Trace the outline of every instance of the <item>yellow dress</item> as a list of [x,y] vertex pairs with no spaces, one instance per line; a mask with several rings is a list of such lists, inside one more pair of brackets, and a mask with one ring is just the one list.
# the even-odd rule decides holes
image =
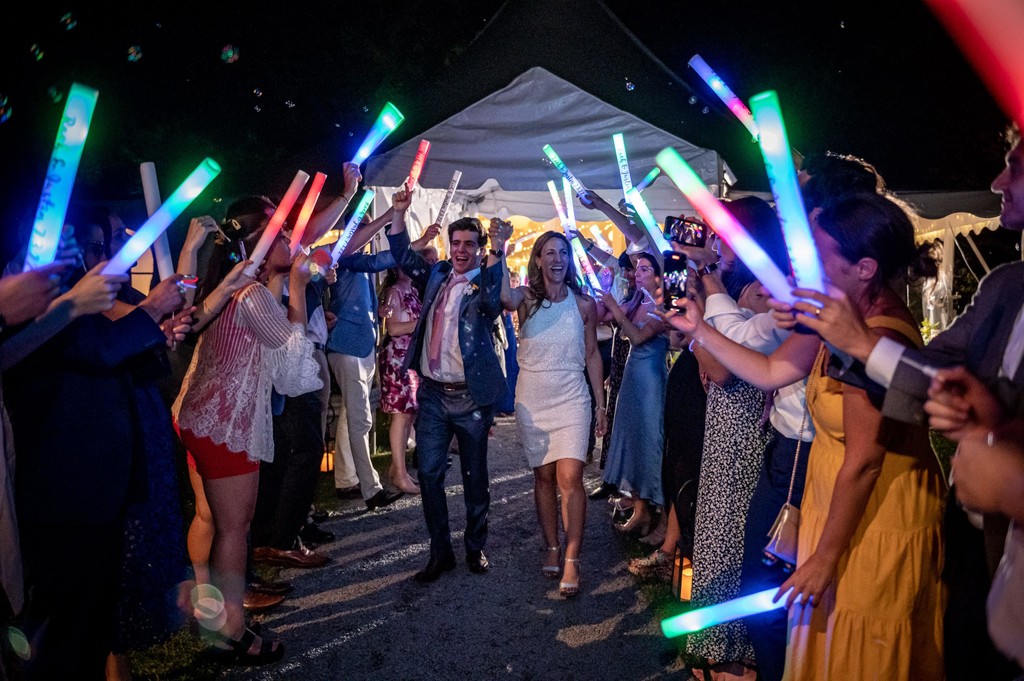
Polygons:
[[[943,680],[943,614],[947,595],[940,579],[943,550],[943,512],[946,488],[936,457],[887,450],[881,472],[846,554],[840,559],[834,581],[817,607],[791,607],[784,679],[790,681]],[[827,354],[822,352],[813,370],[814,380],[806,399],[816,430],[809,456],[799,535],[798,567],[811,556],[823,534],[835,481],[844,459],[845,439],[842,412],[843,383],[826,376]],[[868,326],[891,328],[920,346],[920,333],[904,321],[886,316],[868,319]],[[928,438],[923,428],[919,437]]]

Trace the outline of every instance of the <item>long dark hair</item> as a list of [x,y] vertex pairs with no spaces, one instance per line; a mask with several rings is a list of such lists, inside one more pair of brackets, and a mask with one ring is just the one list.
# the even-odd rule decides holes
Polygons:
[[[754,196],[747,196],[724,203],[725,207],[746,229],[780,270],[786,273],[790,271],[789,258],[780,224],[775,210],[764,200]],[[745,287],[757,279],[742,260],[737,258],[733,271],[723,273],[722,280],[730,297],[737,301]]]
[[222,232],[215,235],[214,246],[206,269],[199,284],[196,296],[196,304],[201,305],[203,300],[215,289],[235,265],[244,259],[242,245],[244,244],[244,255],[251,255],[269,220],[266,214],[266,208],[277,208],[268,197],[252,195],[238,199],[228,206],[225,221],[219,225]]
[[583,295],[581,284],[575,265],[572,248],[568,240],[563,234],[553,231],[547,231],[537,239],[532,249],[528,264],[528,287],[533,295],[535,303],[528,311],[527,320],[531,317],[547,302],[547,308],[551,305],[547,295],[541,268],[537,261],[548,241],[554,238],[560,239],[565,245],[568,252],[568,265],[565,273],[564,282],[570,291],[577,296]]

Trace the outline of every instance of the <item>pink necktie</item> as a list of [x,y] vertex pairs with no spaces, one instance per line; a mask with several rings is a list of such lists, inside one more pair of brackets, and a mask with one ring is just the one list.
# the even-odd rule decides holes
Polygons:
[[445,327],[447,320],[445,313],[449,292],[458,284],[468,280],[464,275],[454,275],[446,284],[438,296],[433,310],[431,338],[428,349],[428,365],[431,372],[436,374],[440,370],[441,360],[441,347],[442,339],[445,334]]

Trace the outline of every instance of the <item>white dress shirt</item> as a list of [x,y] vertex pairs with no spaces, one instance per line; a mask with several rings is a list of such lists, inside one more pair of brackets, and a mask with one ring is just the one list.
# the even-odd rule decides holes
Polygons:
[[[444,285],[452,287],[448,295],[444,311],[445,322],[441,346],[440,367],[437,372],[432,372],[429,367],[429,352],[430,342],[434,332],[433,325],[433,318],[437,297],[428,314],[424,333],[423,346],[420,361],[420,371],[422,375],[437,381],[447,383],[460,383],[465,381],[465,373],[459,340],[458,326],[460,322],[460,311],[463,298],[472,292],[471,287],[480,285],[473,280],[480,274],[480,267],[465,273],[466,281],[455,284],[450,283],[454,273],[449,274],[449,278]],[[439,290],[438,297],[442,294]]]

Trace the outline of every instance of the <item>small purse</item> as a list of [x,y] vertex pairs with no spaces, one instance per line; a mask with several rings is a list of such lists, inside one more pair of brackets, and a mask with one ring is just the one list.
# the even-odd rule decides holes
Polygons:
[[[768,533],[769,540],[763,551],[762,562],[770,566],[781,560],[783,564],[783,572],[792,573],[797,561],[798,538],[800,519],[800,509],[791,503],[792,495],[801,448],[803,444],[802,438],[806,426],[808,413],[805,397],[805,406],[797,442],[787,498]],[[811,389],[812,380],[808,380],[807,392]],[[813,365],[817,368],[817,362]]]

